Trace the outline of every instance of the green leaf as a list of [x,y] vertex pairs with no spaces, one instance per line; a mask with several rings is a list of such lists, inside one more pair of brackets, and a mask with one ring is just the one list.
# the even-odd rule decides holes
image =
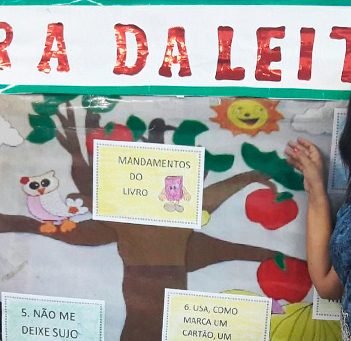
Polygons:
[[49,116],[45,116],[35,115],[29,114],[29,122],[32,128],[36,129],[37,128],[42,128],[55,129],[56,127],[55,123]]
[[251,144],[247,143],[243,143],[241,151],[244,160],[249,167],[271,177],[273,179],[287,188],[293,190],[304,190],[303,181],[303,176],[299,173],[295,171],[293,167],[288,164],[286,160],[279,157],[276,151],[268,152],[261,152],[258,148]]
[[78,95],[64,94],[51,94],[49,95],[44,95],[44,102],[49,105],[55,105],[57,106],[70,101],[77,97],[78,97]]
[[120,96],[97,96],[87,95],[82,97],[82,103],[83,107],[92,111],[95,113],[106,113],[111,111],[116,105],[119,102]]
[[206,150],[205,153],[205,171],[223,172],[228,170],[233,166],[234,160],[234,155],[225,154],[215,155],[212,154]]
[[277,193],[275,200],[277,202],[282,202],[286,200],[291,199],[293,198],[293,194],[289,192],[279,192],[281,193]]
[[55,95],[44,95],[44,101],[42,102],[33,102],[32,105],[33,109],[38,115],[49,116],[57,114],[58,108],[58,106],[69,101],[73,100],[78,95],[53,94]]
[[114,122],[110,122],[106,124],[104,128],[104,131],[106,135],[108,135],[112,134],[113,131],[115,127],[115,123]]
[[49,104],[45,102],[35,102],[33,103],[32,104],[33,110],[39,115],[51,116],[56,114],[58,110],[58,105],[56,104]]
[[177,145],[181,145],[194,146],[195,144],[195,140],[196,136],[208,130],[208,127],[202,123],[198,121],[192,120],[184,120],[175,131],[173,137],[173,142]]
[[283,253],[278,252],[276,256],[274,257],[274,261],[279,268],[284,271],[286,271],[286,267],[285,256]]
[[39,128],[35,128],[27,137],[27,140],[30,142],[38,144],[42,144],[51,140],[55,138],[56,136],[56,131],[57,130],[44,127],[37,127]]
[[134,141],[138,141],[140,138],[146,131],[147,127],[144,121],[137,117],[138,116],[131,115],[128,119],[126,123],[127,127],[132,131],[133,135]]
[[41,144],[51,140],[56,137],[56,126],[54,121],[49,116],[45,116],[35,115],[29,114],[29,123],[34,130],[28,135],[27,140],[33,143]]

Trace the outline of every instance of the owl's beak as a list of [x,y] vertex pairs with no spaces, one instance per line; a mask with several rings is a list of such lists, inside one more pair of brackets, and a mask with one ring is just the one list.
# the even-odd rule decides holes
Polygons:
[[45,191],[45,188],[39,188],[37,191],[41,194],[39,195],[43,195]]

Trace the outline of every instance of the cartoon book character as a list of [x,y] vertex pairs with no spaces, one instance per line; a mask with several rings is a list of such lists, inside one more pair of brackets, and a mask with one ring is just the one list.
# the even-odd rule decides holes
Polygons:
[[183,176],[167,176],[165,179],[165,186],[158,198],[162,201],[168,201],[164,205],[164,209],[169,212],[177,211],[178,212],[184,212],[184,207],[178,203],[182,200],[190,201],[191,197],[189,193],[186,189],[183,184]]
[[72,230],[76,227],[76,222],[81,221],[83,217],[90,215],[88,208],[82,206],[83,202],[82,199],[75,199],[67,198],[65,202],[62,200],[58,191],[59,181],[55,176],[54,171],[50,171],[38,176],[22,177],[20,181],[22,185],[23,190],[27,196],[27,206],[30,213],[34,218],[42,223],[40,227],[40,232],[45,233],[53,233],[57,231],[56,225],[60,225],[60,232],[68,232]]

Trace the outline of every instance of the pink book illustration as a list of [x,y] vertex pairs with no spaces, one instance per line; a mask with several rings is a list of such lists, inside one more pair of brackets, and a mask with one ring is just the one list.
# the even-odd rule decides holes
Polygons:
[[169,212],[177,211],[178,212],[184,212],[184,206],[180,205],[180,201],[184,200],[188,201],[192,198],[189,193],[186,189],[183,184],[183,176],[167,176],[165,179],[165,185],[159,197],[160,201],[168,201],[164,205],[164,209]]

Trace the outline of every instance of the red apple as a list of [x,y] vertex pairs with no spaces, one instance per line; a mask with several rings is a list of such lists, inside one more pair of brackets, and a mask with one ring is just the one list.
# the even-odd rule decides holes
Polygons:
[[103,129],[102,127],[95,129],[87,134],[86,140],[86,144],[87,150],[89,154],[93,154],[93,141],[96,139],[106,140],[123,141],[133,141],[133,135],[130,129],[126,126],[120,124],[116,124],[110,121]]
[[283,299],[291,303],[301,302],[308,293],[312,285],[312,283],[309,275],[306,261],[305,261],[290,257],[287,257],[279,252],[274,259],[269,259],[262,262],[258,268],[257,275],[258,282],[262,290],[267,296],[277,300]]
[[271,230],[277,229],[287,224],[295,219],[298,213],[298,207],[296,203],[292,198],[292,194],[288,192],[276,193],[271,189],[259,189],[249,194],[246,199],[245,207],[247,218],[253,222],[260,223],[265,228]]

